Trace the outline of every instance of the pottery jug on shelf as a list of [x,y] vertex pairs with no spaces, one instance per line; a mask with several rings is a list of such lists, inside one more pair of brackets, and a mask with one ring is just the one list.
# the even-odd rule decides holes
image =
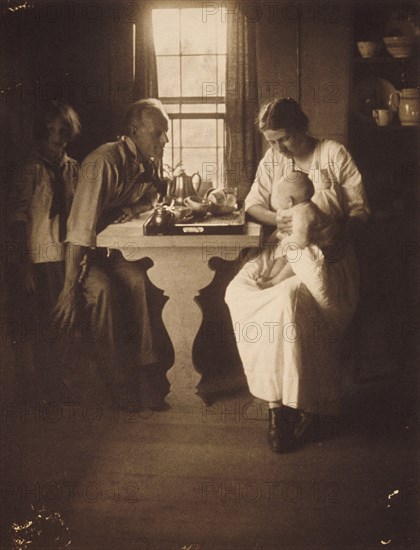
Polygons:
[[420,124],[420,90],[417,88],[404,88],[400,91],[396,90],[391,92],[389,101],[391,108],[398,110],[398,115],[402,126],[415,126]]

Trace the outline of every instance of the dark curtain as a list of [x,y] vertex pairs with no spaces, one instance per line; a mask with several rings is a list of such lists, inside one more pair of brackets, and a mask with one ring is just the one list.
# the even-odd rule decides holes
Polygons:
[[126,109],[131,103],[140,99],[151,97],[158,98],[157,70],[152,25],[152,3],[138,1],[135,10],[132,3],[124,3],[118,4],[118,11],[111,11],[110,15],[113,22],[110,32],[113,40],[109,44],[110,78],[110,108],[112,115],[114,132],[115,136],[124,132],[123,122]]
[[228,14],[227,23],[227,40],[228,48],[227,52],[226,85],[226,127],[227,131],[225,161],[227,187],[237,187],[239,200],[245,198],[253,181],[258,162],[259,146],[259,136],[254,122],[259,110],[256,53],[256,32],[255,23],[243,15],[243,1],[240,5],[242,9],[236,9],[234,16]]
[[157,68],[154,43],[153,38],[152,15],[152,5],[147,2],[139,2],[136,30],[135,71],[135,94],[137,99],[148,98],[158,98],[158,89]]

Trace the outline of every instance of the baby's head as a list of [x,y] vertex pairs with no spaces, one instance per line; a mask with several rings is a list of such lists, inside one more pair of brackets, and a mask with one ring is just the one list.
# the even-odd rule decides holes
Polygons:
[[289,173],[282,183],[280,190],[280,196],[281,208],[286,209],[306,201],[310,200],[314,193],[314,187],[312,182],[309,178],[308,175],[300,171],[294,171]]

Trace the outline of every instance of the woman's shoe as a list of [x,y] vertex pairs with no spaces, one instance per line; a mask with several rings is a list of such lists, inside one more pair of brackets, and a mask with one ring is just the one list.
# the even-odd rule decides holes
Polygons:
[[300,417],[294,429],[294,437],[297,443],[302,443],[309,440],[314,434],[315,427],[315,423],[316,415],[303,411],[300,412]]
[[269,408],[269,422],[268,439],[269,445],[272,451],[278,453],[285,453],[294,449],[296,442],[293,431],[293,425],[286,420],[285,415],[281,414],[282,410],[282,407],[277,407],[275,408]]

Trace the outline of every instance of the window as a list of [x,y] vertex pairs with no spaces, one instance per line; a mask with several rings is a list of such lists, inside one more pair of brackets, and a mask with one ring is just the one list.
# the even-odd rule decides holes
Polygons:
[[205,182],[211,182],[216,186],[224,179],[222,173],[225,142],[225,93],[226,45],[226,24],[220,16],[204,17],[202,8],[188,8],[170,9],[153,9],[153,33],[157,60],[159,97],[170,117],[169,142],[165,149],[164,163],[174,167],[181,160],[187,173],[191,174],[198,171]]

